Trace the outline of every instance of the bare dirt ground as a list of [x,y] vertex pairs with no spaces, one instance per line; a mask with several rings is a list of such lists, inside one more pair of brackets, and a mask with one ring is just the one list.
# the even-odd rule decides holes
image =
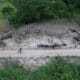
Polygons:
[[80,48],[80,29],[78,25],[74,22],[72,22],[74,21],[70,22],[66,20],[62,20],[60,21],[49,21],[34,23],[25,25],[20,28],[16,30],[11,29],[4,33],[3,31],[2,36],[2,37],[9,33],[10,32],[12,36],[12,37],[5,39],[2,40],[3,42],[6,46],[3,45],[1,48],[5,47],[4,48],[4,49],[13,50],[21,48],[24,49],[28,49],[26,50],[31,49],[56,49],[54,48],[59,49],[63,48],[61,49],[67,48],[65,49],[70,48]]
[[33,69],[37,67],[38,66],[44,65],[53,60],[56,59],[60,58],[60,57],[68,61],[69,62],[73,63],[80,64],[80,49],[57,49],[55,50],[23,50],[22,53],[20,53],[16,50],[12,51],[13,50],[0,51],[0,67],[4,67],[8,66],[12,64],[17,64],[22,65],[26,68],[30,68]]
[[51,57],[62,56],[80,56],[80,49],[57,49],[53,50],[22,50],[22,53],[19,52],[19,50],[3,50],[5,51],[1,50],[0,53],[0,58],[3,57],[5,58],[8,57],[6,58],[11,57],[24,57],[22,58],[27,57],[29,57],[27,58],[32,57],[36,57],[34,58],[38,57],[42,57],[51,56],[49,57],[53,56]]
[[[19,58],[20,63],[25,65],[25,66],[27,65],[31,67],[37,65],[45,64],[45,63],[49,61],[49,57],[50,57],[54,58],[52,57],[67,56],[80,56],[80,30],[79,25],[78,25],[74,22],[73,21],[71,22],[64,20],[60,20],[62,21],[51,21],[35,23],[25,25],[20,28],[16,30],[13,30],[8,24],[3,21],[0,24],[0,36],[1,34],[0,39],[1,37],[0,46],[0,59],[2,58],[6,59],[4,58],[14,58],[14,60],[18,59]],[[4,62],[0,63],[1,64]]]
[[0,19],[0,32],[6,31],[11,29],[11,26],[9,25],[7,20],[2,19],[1,21]]

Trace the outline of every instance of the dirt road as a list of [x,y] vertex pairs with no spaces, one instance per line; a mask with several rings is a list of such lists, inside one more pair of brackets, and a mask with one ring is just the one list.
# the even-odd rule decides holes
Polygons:
[[10,50],[6,50],[2,51],[1,49],[0,53],[0,58],[5,57],[5,58],[8,57],[43,57],[50,56],[54,57],[59,56],[80,56],[80,49],[58,49],[56,50],[22,50],[22,54],[21,52],[20,54],[18,50],[12,50],[14,51]]

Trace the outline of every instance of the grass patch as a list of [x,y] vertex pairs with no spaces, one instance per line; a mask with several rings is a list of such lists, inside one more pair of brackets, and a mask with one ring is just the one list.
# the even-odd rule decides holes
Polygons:
[[0,69],[0,80],[80,80],[80,65],[79,65],[68,63],[65,61],[61,59],[56,59],[58,60],[55,60],[44,66],[39,67],[35,70],[27,70],[22,67],[18,66],[11,66],[7,68],[3,69]]

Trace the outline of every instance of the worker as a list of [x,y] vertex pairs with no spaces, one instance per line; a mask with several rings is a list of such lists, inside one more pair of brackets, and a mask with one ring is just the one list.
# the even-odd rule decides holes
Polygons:
[[19,53],[22,53],[22,48],[19,48]]

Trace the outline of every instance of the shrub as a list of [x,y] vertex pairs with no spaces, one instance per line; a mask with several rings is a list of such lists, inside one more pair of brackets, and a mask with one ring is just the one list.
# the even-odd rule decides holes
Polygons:
[[80,80],[80,65],[68,63],[69,62],[62,60],[64,59],[59,58],[43,66],[38,67],[37,69],[33,70],[28,69],[28,70],[25,69],[21,66],[19,66],[17,65],[18,66],[12,65],[7,68],[1,69],[0,67],[0,80]]

